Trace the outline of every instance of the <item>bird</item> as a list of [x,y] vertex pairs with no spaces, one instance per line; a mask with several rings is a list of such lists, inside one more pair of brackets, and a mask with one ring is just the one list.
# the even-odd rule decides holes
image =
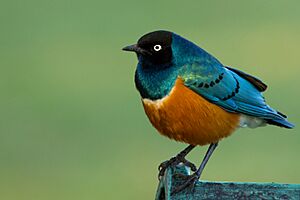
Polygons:
[[[262,94],[267,89],[267,85],[258,78],[242,71],[222,64],[218,59],[194,43],[173,32],[165,30],[157,30],[143,35],[135,44],[124,47],[122,50],[136,53],[138,61],[134,78],[135,85],[140,94],[144,110],[150,121],[160,134],[169,138],[189,145],[175,156],[159,165],[159,177],[163,176],[167,168],[182,163],[190,167],[195,172],[186,178],[183,184],[177,187],[172,191],[175,193],[194,185],[199,180],[204,168],[217,146],[219,141],[229,136],[238,129],[244,127],[255,128],[269,125],[273,125],[289,129],[295,126],[287,120],[287,116],[269,106]],[[209,145],[208,149],[199,168],[185,158],[195,147]]]

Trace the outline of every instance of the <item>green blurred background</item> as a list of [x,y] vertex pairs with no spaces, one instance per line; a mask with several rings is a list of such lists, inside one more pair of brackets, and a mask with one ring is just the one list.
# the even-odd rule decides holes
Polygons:
[[[40,200],[153,199],[157,184],[157,167],[160,162],[174,155],[186,146],[162,137],[152,128],[145,115],[138,94],[135,89],[133,79],[137,56],[120,51],[123,46],[134,43],[144,33],[158,29],[171,30],[195,42],[214,55],[223,63],[243,70],[259,77],[269,84],[269,88],[265,95],[270,105],[289,115],[289,121],[300,124],[299,92],[300,12],[300,2],[296,0],[284,1],[280,0],[266,1],[197,1],[192,2],[176,1],[99,1],[92,0],[82,1],[54,0],[42,1],[0,0],[0,64],[1,68],[0,79],[0,199],[11,200]],[[271,126],[253,130],[247,129],[239,130],[231,138],[223,140],[205,170],[202,178],[208,180],[300,183],[300,135],[298,129],[288,130]],[[207,146],[193,151],[189,158],[196,163],[200,163]]]

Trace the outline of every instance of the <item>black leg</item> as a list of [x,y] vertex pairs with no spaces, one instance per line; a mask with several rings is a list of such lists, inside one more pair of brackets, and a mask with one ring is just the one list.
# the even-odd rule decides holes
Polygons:
[[203,160],[198,170],[195,173],[198,175],[199,179],[209,159],[213,153],[216,148],[218,144],[219,143],[212,143],[209,147]]
[[195,148],[195,146],[194,145],[190,145],[187,147],[179,153],[174,157],[169,160],[166,161],[160,164],[158,168],[159,170],[159,178],[163,176],[166,169],[171,166],[175,166],[182,162],[185,165],[191,168],[192,171],[196,171],[197,169],[194,164],[186,160],[185,157],[191,150]]
[[213,153],[216,148],[218,144],[219,143],[212,143],[209,147],[201,164],[197,171],[193,174],[189,176],[188,177],[186,181],[181,185],[177,187],[176,186],[172,192],[172,194],[179,192],[189,186],[194,187],[194,185],[196,182],[200,177],[209,159]]

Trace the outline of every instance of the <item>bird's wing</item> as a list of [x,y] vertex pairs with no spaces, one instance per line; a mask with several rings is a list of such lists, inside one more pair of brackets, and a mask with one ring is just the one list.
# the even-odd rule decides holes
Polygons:
[[267,85],[259,79],[258,78],[241,71],[230,67],[226,66],[227,70],[228,68],[229,70],[234,72],[251,83],[254,87],[255,86],[258,91],[262,92],[266,90],[267,89]]
[[[207,62],[195,62],[185,65],[182,69],[180,75],[183,80],[185,85],[189,88],[205,98],[209,101],[217,105],[230,112],[239,113],[264,119],[267,121],[270,120],[285,121],[282,115],[267,105],[261,93],[264,87],[261,81],[256,81],[259,80],[240,71],[234,70],[230,68],[226,68],[221,65],[212,65]],[[261,91],[256,84],[254,85],[252,79],[254,82],[258,82],[262,85]]]

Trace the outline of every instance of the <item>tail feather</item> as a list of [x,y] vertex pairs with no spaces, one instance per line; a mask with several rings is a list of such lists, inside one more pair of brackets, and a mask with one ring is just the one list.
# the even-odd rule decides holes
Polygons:
[[283,117],[286,118],[288,117],[286,115],[282,113],[277,110],[277,113]]
[[290,129],[294,128],[295,125],[291,123],[284,119],[269,119],[265,121],[269,124],[278,126]]

